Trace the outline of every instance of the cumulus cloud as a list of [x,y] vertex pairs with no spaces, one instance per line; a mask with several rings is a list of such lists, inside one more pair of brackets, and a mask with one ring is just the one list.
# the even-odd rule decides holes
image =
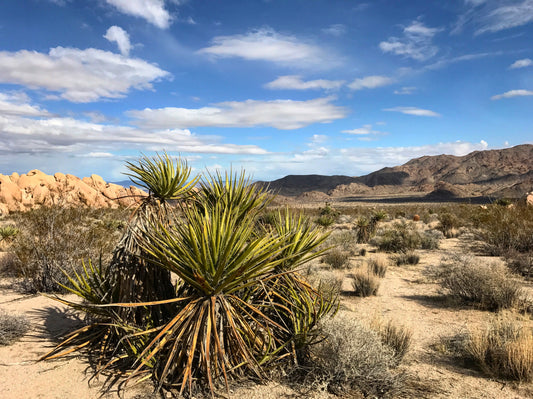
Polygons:
[[198,53],[217,58],[241,58],[246,60],[265,61],[271,62],[282,65],[303,68],[324,68],[338,63],[337,59],[316,45],[302,41],[294,36],[281,34],[270,28],[262,28],[247,33],[228,36],[218,36],[213,39],[210,46],[199,50]]
[[395,112],[399,112],[404,114],[417,116],[438,117],[442,116],[438,113],[430,110],[413,107],[394,107],[392,108],[387,108],[382,110],[386,111]]
[[0,83],[22,85],[32,89],[44,89],[48,91],[59,93],[59,97],[73,102],[87,102],[96,101],[102,98],[122,98],[132,89],[145,90],[153,89],[152,82],[165,78],[169,78],[170,74],[157,66],[137,58],[130,58],[117,54],[92,48],[82,50],[74,48],[55,47],[51,49],[48,54],[24,50],[16,52],[0,51]]
[[347,86],[353,90],[370,89],[384,86],[392,84],[395,81],[391,78],[386,76],[373,75],[375,76],[369,76],[362,78],[355,79],[355,80]]
[[143,18],[150,23],[162,29],[165,29],[169,27],[171,22],[171,17],[168,11],[165,9],[164,0],[106,0],[107,3],[115,7],[120,12],[133,16]]
[[515,61],[509,68],[512,69],[524,68],[525,67],[533,66],[533,60],[526,58],[527,59],[523,59]]
[[270,89],[286,89],[301,90],[318,89],[333,90],[338,89],[346,82],[341,80],[327,80],[321,79],[317,80],[305,81],[302,80],[301,76],[295,75],[288,75],[284,76],[280,76],[275,80],[266,84],[264,87]]
[[378,45],[383,52],[400,55],[420,61],[424,61],[436,55],[438,51],[438,47],[432,44],[432,40],[436,33],[440,31],[440,29],[427,27],[419,21],[415,20],[408,26],[403,29],[403,37],[390,37],[387,41],[383,41]]
[[147,108],[143,110],[129,111],[128,115],[134,118],[139,125],[145,128],[158,129],[173,127],[180,128],[186,128],[203,126],[222,127],[239,127],[268,126],[285,130],[297,129],[315,123],[327,123],[344,117],[348,114],[346,109],[331,103],[332,97],[304,101],[282,100],[265,101],[249,100],[242,102],[228,102],[218,103],[213,106],[194,109],[179,108],[171,107],[156,109]]
[[131,49],[131,45],[129,36],[127,32],[120,27],[116,26],[111,26],[107,31],[104,36],[108,41],[116,43],[122,55],[128,56]]
[[533,96],[533,91],[521,89],[517,89],[519,90],[511,90],[506,92],[502,94],[495,95],[491,97],[491,100],[497,100],[505,98],[519,97],[524,96]]

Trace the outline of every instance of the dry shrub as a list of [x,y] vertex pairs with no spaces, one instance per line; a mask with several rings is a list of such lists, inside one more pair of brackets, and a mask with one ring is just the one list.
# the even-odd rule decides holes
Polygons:
[[351,230],[346,231],[342,231],[335,230],[328,238],[324,246],[331,246],[340,249],[345,252],[349,253],[352,257],[357,254],[356,235],[355,231]]
[[430,230],[424,231],[421,235],[421,239],[420,248],[427,250],[434,250],[439,249],[439,244],[440,240],[444,238],[443,233],[438,230]]
[[399,364],[407,353],[412,343],[412,331],[406,327],[398,324],[391,320],[384,322],[382,319],[378,318],[372,321],[371,328],[378,333],[383,343],[390,347],[393,351],[394,357]]
[[329,250],[326,254],[322,256],[321,261],[323,263],[325,263],[330,266],[334,269],[343,269],[347,268],[350,264],[349,260],[350,256],[348,252],[342,250],[337,248],[332,248],[334,249]]
[[30,324],[28,320],[23,316],[17,315],[11,315],[0,309],[0,346],[9,345],[21,338],[29,329]]
[[374,274],[371,270],[368,269],[364,270],[358,270],[354,273],[350,275],[352,282],[352,286],[354,291],[354,295],[362,297],[367,297],[372,295],[376,295],[380,285],[380,278]]
[[406,264],[410,265],[414,265],[418,264],[420,260],[420,256],[413,252],[406,252],[408,253],[404,253],[393,256],[392,258],[394,262],[397,266],[406,265]]
[[60,269],[68,271],[73,269],[80,270],[82,260],[91,258],[97,262],[100,258],[105,262],[111,255],[113,249],[119,238],[122,221],[116,218],[124,217],[121,211],[71,207],[52,206],[45,207],[14,215],[13,218],[20,230],[12,245],[11,250],[18,258],[15,272],[24,278],[22,288],[28,292],[64,292],[60,284],[64,284],[68,281]]
[[392,370],[398,363],[391,348],[383,344],[378,334],[355,319],[350,319],[348,315],[340,314],[333,319],[327,319],[321,323],[321,330],[325,339],[312,348],[313,352],[312,362],[309,366],[308,378],[313,379],[315,384],[326,385],[329,391],[341,394],[353,391],[362,393],[366,397],[395,397],[402,388],[404,376]]
[[372,258],[368,259],[367,264],[368,269],[375,275],[381,278],[385,277],[388,268],[389,262],[387,258],[383,256],[373,256]]
[[439,280],[442,287],[453,297],[478,306],[482,309],[494,311],[523,305],[524,295],[520,284],[504,265],[497,263],[484,263],[471,257],[463,255],[454,255],[443,260],[437,268],[430,272]]
[[463,348],[466,355],[484,372],[492,376],[513,380],[529,382],[533,380],[533,333],[531,329],[526,328],[511,315],[501,315],[492,319],[486,328],[480,331],[470,332],[466,338]]

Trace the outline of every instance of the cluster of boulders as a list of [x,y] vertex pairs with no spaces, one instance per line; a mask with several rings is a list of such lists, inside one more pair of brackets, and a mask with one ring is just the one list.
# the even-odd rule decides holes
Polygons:
[[9,176],[0,174],[0,216],[12,212],[29,210],[37,207],[57,204],[69,206],[82,206],[106,208],[115,208],[121,206],[129,206],[138,202],[141,197],[148,195],[143,191],[132,185],[128,188],[112,183],[106,183],[99,175],[93,175],[82,179],[70,174],[57,173],[52,176],[37,170],[33,170],[25,174],[14,173]]

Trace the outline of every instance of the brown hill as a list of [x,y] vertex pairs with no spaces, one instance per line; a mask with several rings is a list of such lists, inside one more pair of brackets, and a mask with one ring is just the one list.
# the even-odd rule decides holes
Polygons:
[[56,173],[53,177],[38,170],[33,170],[25,174],[20,175],[16,173],[9,176],[0,174],[0,216],[11,212],[28,210],[36,207],[56,204],[71,205],[80,205],[94,207],[109,207],[128,206],[137,202],[139,198],[146,195],[145,192],[133,186],[126,188],[117,184],[107,183],[99,176],[95,175],[81,179],[69,174]]
[[443,155],[422,157],[411,160],[404,165],[385,168],[361,177],[309,175],[289,176],[269,183],[269,187],[275,192],[283,195],[296,196],[308,191],[317,191],[327,193],[332,196],[364,195],[377,190],[380,194],[416,192],[428,193],[433,192],[433,198],[444,198],[478,196],[509,197],[521,197],[525,193],[533,190],[533,145],[527,144],[499,150],[477,151],[464,156]]

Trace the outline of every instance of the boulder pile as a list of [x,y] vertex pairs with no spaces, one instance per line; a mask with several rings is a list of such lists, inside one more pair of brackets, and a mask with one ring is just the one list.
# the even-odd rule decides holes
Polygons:
[[115,208],[121,206],[129,206],[138,202],[141,197],[148,195],[143,191],[133,186],[128,188],[112,183],[107,183],[98,175],[93,175],[82,179],[70,174],[57,173],[52,176],[37,170],[33,170],[25,174],[14,173],[9,176],[0,174],[0,215],[5,215],[11,212],[30,210],[37,207],[57,204],[69,206],[83,206],[105,208]]

